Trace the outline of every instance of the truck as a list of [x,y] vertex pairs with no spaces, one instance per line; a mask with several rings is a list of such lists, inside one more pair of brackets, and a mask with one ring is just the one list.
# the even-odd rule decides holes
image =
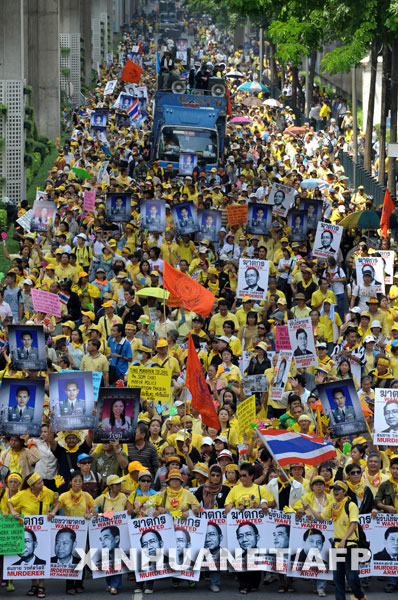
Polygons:
[[152,134],[152,160],[157,159],[163,167],[169,163],[173,163],[173,170],[179,171],[180,155],[190,156],[195,164],[199,164],[206,170],[217,167],[224,152],[227,110],[227,96],[215,96],[206,90],[194,90],[194,93],[175,93],[168,91],[157,91],[155,99]]

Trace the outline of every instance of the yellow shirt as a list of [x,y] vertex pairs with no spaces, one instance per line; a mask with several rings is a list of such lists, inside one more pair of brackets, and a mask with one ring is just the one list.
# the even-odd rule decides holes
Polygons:
[[177,359],[172,356],[168,355],[164,358],[161,358],[157,353],[152,359],[153,362],[164,368],[167,368],[172,369],[172,373],[176,374],[180,374],[181,368]]
[[51,507],[54,503],[54,492],[44,486],[42,491],[37,497],[28,489],[20,491],[12,497],[9,501],[17,512],[24,515],[38,515],[40,512],[40,502],[42,502],[42,507],[41,514],[45,515],[49,513]]
[[267,502],[272,502],[274,499],[271,493],[264,486],[260,486],[253,483],[251,487],[244,487],[242,483],[240,483],[233,487],[226,498],[225,505],[226,506],[232,503],[236,508],[242,505],[246,507],[252,507],[255,503],[260,504],[262,499]]
[[239,322],[235,314],[228,312],[224,318],[220,313],[215,314],[211,319],[209,326],[209,330],[210,332],[214,331],[215,335],[218,336],[224,335],[223,325],[226,320],[233,320],[236,330],[239,330]]
[[98,324],[99,328],[100,327],[105,338],[107,341],[111,333],[111,329],[114,324],[123,324],[122,320],[118,315],[114,314],[112,318],[110,319],[105,315],[100,318]]
[[332,290],[328,290],[324,294],[320,289],[313,292],[311,299],[311,305],[313,306],[317,306],[322,304],[325,298],[326,298],[330,299],[333,304],[337,304],[337,302],[334,294]]
[[[171,505],[171,500],[173,500],[173,497],[170,498],[170,488],[166,488],[166,490],[162,491],[155,496],[154,503],[155,506],[163,506],[168,511],[173,510],[184,511],[193,506],[199,506],[199,502],[195,496],[190,491],[185,488],[181,490],[182,494],[178,495],[176,501],[175,506]],[[164,503],[164,496],[166,493],[166,500]]]
[[[346,501],[349,502],[349,514],[347,515],[345,506],[341,507],[342,503],[336,503],[333,501],[322,510],[321,515],[324,520],[329,520],[333,517],[334,533],[335,538],[341,540],[346,534],[351,522],[359,522],[359,510],[355,503],[348,498]],[[345,545],[347,546],[357,543],[358,537],[356,529],[349,537]],[[339,514],[334,517],[332,516],[336,511],[335,507],[340,508]],[[334,547],[337,547],[339,542],[335,542]]]
[[[69,491],[64,493],[60,495],[59,499],[60,505],[64,508],[65,516],[71,516],[84,517],[89,511],[89,509],[93,509],[95,506],[94,500],[90,494],[86,492],[81,492],[75,495],[70,489]],[[75,500],[71,499],[75,497]]]
[[312,508],[318,512],[321,512],[323,506],[328,506],[332,501],[333,503],[333,498],[332,494],[325,493],[323,501],[318,501],[316,497],[314,492],[308,492],[303,495],[301,500],[300,498],[294,506],[295,509],[303,507],[303,500],[307,504]]
[[66,278],[70,278],[72,280],[73,284],[77,284],[78,280],[78,273],[76,268],[71,265],[67,265],[66,267],[62,267],[61,263],[55,267],[55,275],[60,279]]
[[127,498],[125,494],[121,492],[114,498],[109,497],[109,492],[105,492],[95,499],[96,506],[101,513],[108,511],[116,512],[125,510],[125,507],[127,502]]
[[83,356],[80,367],[82,371],[89,371],[93,372],[95,371],[104,373],[109,371],[109,363],[107,359],[103,354],[99,353],[96,357],[92,357],[91,355],[87,354]]
[[[329,315],[325,313],[319,317],[319,321],[325,326],[326,332],[326,341],[329,342],[333,342],[333,323],[332,319],[328,316]],[[334,314],[334,322],[339,328],[342,324],[342,322],[338,313],[336,311]]]

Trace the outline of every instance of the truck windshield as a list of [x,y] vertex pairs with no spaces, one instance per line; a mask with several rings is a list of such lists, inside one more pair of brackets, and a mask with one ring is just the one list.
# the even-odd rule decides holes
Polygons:
[[209,130],[202,131],[164,128],[161,135],[159,147],[159,160],[178,161],[180,152],[191,153],[196,153],[199,157],[203,159],[208,163],[212,163],[216,162],[217,156],[217,136],[216,132]]

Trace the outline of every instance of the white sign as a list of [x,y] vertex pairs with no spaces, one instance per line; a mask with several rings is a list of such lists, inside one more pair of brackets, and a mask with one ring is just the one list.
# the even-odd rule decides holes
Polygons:
[[371,575],[379,576],[394,577],[398,577],[398,562],[397,558],[398,550],[398,515],[394,514],[390,514],[378,513],[377,518],[371,523],[369,539],[372,551],[371,569]]
[[373,286],[377,293],[384,293],[385,289],[384,282],[384,270],[383,259],[380,257],[373,257],[370,256],[366,257],[355,257],[355,265],[357,281],[357,285],[363,286],[365,280],[367,285]]
[[113,94],[117,84],[117,80],[111,80],[113,81],[108,81],[105,87],[104,92],[104,96]]
[[239,267],[237,291],[237,298],[243,298],[246,296],[258,300],[267,300],[269,268],[269,260],[243,259],[239,259]]
[[332,572],[329,571],[329,551],[331,547],[331,541],[334,537],[333,521],[317,522],[304,517],[299,521],[293,520],[292,522],[290,536],[290,546],[291,552],[290,561],[289,576],[294,576],[303,578],[328,580],[332,580]]
[[374,423],[374,443],[387,446],[398,446],[398,389],[375,388]]
[[177,559],[179,564],[183,562],[183,553],[189,550],[190,562],[181,569],[181,574],[175,576],[180,579],[186,579],[192,581],[199,581],[200,575],[200,569],[194,570],[193,567],[196,560],[201,549],[205,547],[207,524],[204,520],[194,516],[192,512],[187,519],[178,519],[174,521],[174,526],[176,539]]
[[278,361],[276,366],[274,378],[275,380],[272,386],[270,397],[271,400],[277,401],[277,402],[281,400],[287,381],[288,376],[290,369],[291,363],[293,356],[293,350],[280,350],[278,357]]
[[92,561],[98,569],[92,569],[92,578],[101,578],[115,574],[128,572],[127,566],[123,563],[119,569],[117,564],[119,555],[122,550],[129,557],[130,541],[129,529],[128,524],[130,520],[127,511],[113,513],[112,518],[107,518],[101,515],[92,518],[89,523],[89,547],[99,549],[94,553]]
[[86,545],[88,527],[87,525],[88,521],[83,517],[64,517],[55,516],[51,522],[51,547],[50,570],[50,577],[54,579],[67,579],[82,580],[83,569],[76,570],[76,565],[81,561],[75,550],[76,548],[85,549]]
[[30,228],[31,223],[33,215],[33,209],[31,209],[26,212],[19,218],[15,221],[22,227],[29,232],[31,231]]
[[267,204],[273,205],[272,213],[282,217],[286,217],[289,210],[293,203],[295,196],[295,190],[294,188],[277,183],[274,183],[272,186],[271,191],[268,198]]
[[323,258],[336,257],[339,250],[343,231],[343,227],[341,226],[323,222],[318,222],[313,250],[313,255]]
[[46,516],[38,515],[40,516],[25,516],[24,520],[25,530],[25,548],[24,552],[17,555],[4,555],[3,560],[3,575],[4,579],[45,579],[49,577],[50,569],[50,554],[51,548],[49,543],[50,535],[50,523]]
[[384,275],[384,283],[388,285],[393,285],[394,259],[394,251],[389,250],[387,251],[379,250],[378,253],[381,257],[383,261]]
[[314,336],[310,316],[302,319],[288,320],[288,330],[291,347],[295,363],[297,368],[305,368],[318,365],[318,360],[316,352]]

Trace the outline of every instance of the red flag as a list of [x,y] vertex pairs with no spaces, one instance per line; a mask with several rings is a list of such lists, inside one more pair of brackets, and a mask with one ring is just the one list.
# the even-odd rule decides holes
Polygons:
[[231,99],[229,89],[227,85],[226,87],[227,105],[227,114],[228,116],[232,116],[232,110]]
[[395,209],[395,206],[388,189],[386,189],[384,199],[382,213],[380,221],[380,228],[382,232],[384,238],[387,239],[387,232],[389,228],[391,215]]
[[169,292],[180,299],[183,306],[189,310],[206,317],[209,316],[213,306],[215,297],[214,294],[187,275],[174,268],[165,260],[164,262],[163,285]]
[[143,69],[138,65],[132,61],[133,60],[128,59],[123,69],[121,77],[121,81],[125,81],[138,84],[140,79],[141,74]]
[[220,426],[218,418],[207,383],[206,382],[202,367],[195,348],[191,333],[189,333],[188,354],[186,376],[186,384],[192,396],[192,406],[201,416],[203,424],[219,430]]

